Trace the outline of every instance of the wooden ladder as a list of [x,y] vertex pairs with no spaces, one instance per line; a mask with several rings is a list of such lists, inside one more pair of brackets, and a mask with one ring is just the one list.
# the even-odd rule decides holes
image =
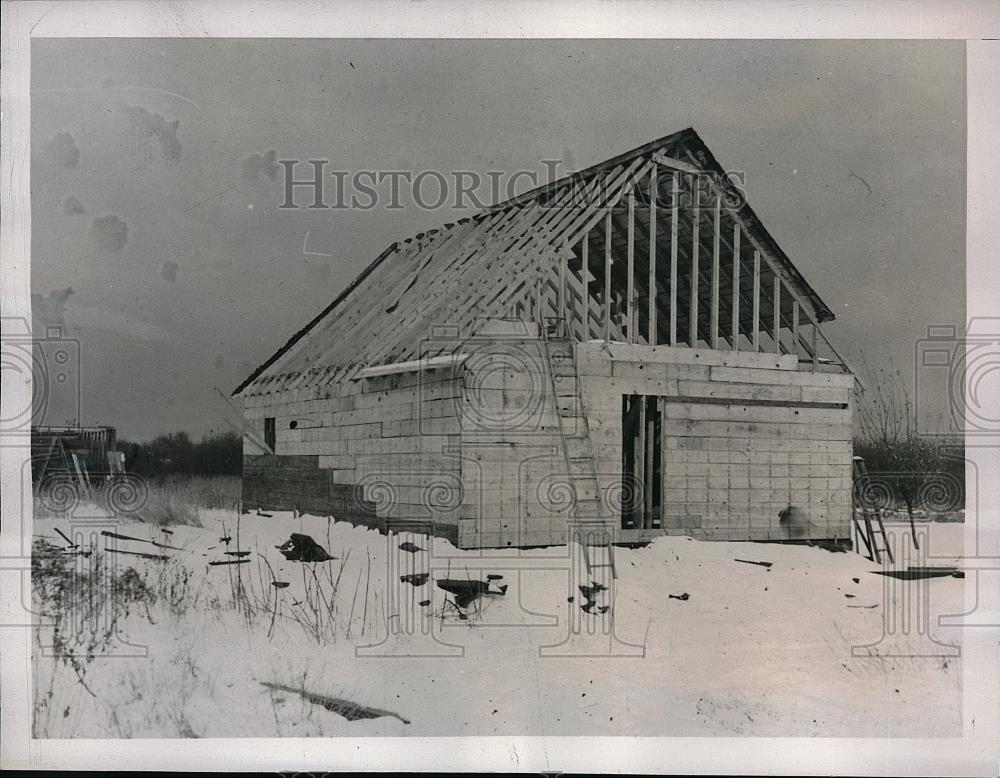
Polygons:
[[[878,545],[877,533],[881,535],[888,560],[890,564],[895,564],[889,540],[886,533],[881,512],[867,504],[866,496],[870,490],[870,477],[864,459],[859,456],[853,456],[853,468],[854,482],[852,492],[852,519],[856,532],[864,543],[870,556],[877,564],[881,564],[881,557]],[[860,507],[864,522],[864,530],[859,524],[856,510]]]
[[[581,545],[588,574],[595,568],[609,567],[613,577],[617,578],[612,547],[612,530],[611,519],[605,515],[596,470],[595,457],[584,407],[576,368],[573,342],[567,337],[554,336],[547,327],[542,330],[545,334],[548,368],[554,394],[566,471],[574,489],[573,521],[568,524],[567,543],[575,541]],[[603,548],[603,562],[593,562],[589,548]]]
[[[577,539],[581,546],[588,577],[594,578],[592,571],[596,568],[610,568],[613,579],[617,579],[617,574],[615,563],[613,547],[609,533],[605,543],[600,545],[594,544],[593,548],[600,548],[605,550],[605,562],[596,563],[592,561],[589,549],[591,546],[581,540],[579,536],[582,533],[577,532]],[[588,541],[593,538],[587,538]]]

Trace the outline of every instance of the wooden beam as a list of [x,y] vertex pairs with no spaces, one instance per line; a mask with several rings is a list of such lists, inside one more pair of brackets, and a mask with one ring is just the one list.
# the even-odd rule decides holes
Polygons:
[[660,420],[660,508],[659,521],[661,530],[665,525],[665,508],[667,501],[667,475],[666,477],[668,456],[667,440],[668,434],[666,412],[666,403],[667,401],[665,397],[658,397]]
[[679,174],[675,173],[672,177],[671,224],[670,284],[669,291],[670,296],[669,311],[670,320],[669,339],[669,346],[677,346],[677,294],[678,260],[679,210],[680,206],[679,183]]
[[759,351],[760,300],[760,251],[755,249],[754,251],[753,272],[753,321],[752,340],[753,352]]
[[697,201],[697,190],[694,180],[692,186],[693,197],[692,212],[692,247],[689,314],[689,345],[693,348],[697,348],[698,338],[698,310],[699,276],[700,226],[700,218],[699,205]]
[[818,325],[815,319],[812,319],[811,344],[813,370],[817,367],[818,361],[817,341]]
[[657,328],[658,320],[656,302],[657,281],[656,274],[657,222],[657,171],[654,167],[650,177],[649,200],[649,257],[648,261],[649,271],[648,293],[649,297],[648,306],[648,344],[654,347],[657,343]]
[[[645,463],[644,492],[645,501],[643,526],[647,529],[652,528],[653,499],[654,493],[653,483],[655,471],[654,467],[655,445],[655,420],[652,414],[647,414],[645,444],[646,442]],[[644,405],[648,402],[644,396],[643,401]]]
[[560,259],[559,268],[558,311],[558,316],[563,322],[562,327],[567,328],[566,297],[566,288],[568,269],[568,264],[569,252],[562,252]]
[[[584,295],[588,295],[589,261],[589,233],[583,237],[581,244],[581,281]],[[581,321],[581,340],[585,340],[589,339],[589,317],[587,316],[589,299],[585,298],[581,300],[583,312],[580,317]],[[577,298],[575,294],[571,294],[571,309],[574,321],[577,317]]]
[[721,198],[717,196],[715,202],[713,228],[713,247],[711,293],[710,324],[711,329],[710,338],[711,348],[718,349],[719,341],[719,305],[720,259],[721,206]]
[[668,168],[697,175],[703,172],[700,168],[678,159],[669,157],[662,150],[652,154],[652,160],[658,164]]
[[635,326],[638,318],[635,301],[635,261],[634,242],[635,220],[635,195],[631,191],[628,196],[627,212],[628,216],[627,225],[627,298],[626,303],[627,337],[629,343],[636,343]]
[[780,334],[781,320],[780,311],[781,279],[776,273],[774,277],[773,302],[773,316],[772,335],[774,342],[774,348],[776,354],[781,352]]
[[733,252],[732,291],[732,342],[734,350],[739,351],[740,328],[739,323],[741,262],[740,257],[740,228],[738,223],[734,223]]
[[604,308],[604,337],[605,341],[610,341],[611,325],[611,313],[612,249],[611,245],[612,235],[612,210],[610,205],[607,209],[605,221],[605,272],[603,296]]
[[646,409],[647,405],[645,395],[636,395],[639,406],[638,434],[634,440],[635,446],[635,458],[634,477],[642,486],[641,502],[638,498],[641,496],[635,493],[633,500],[633,506],[638,508],[639,518],[638,525],[645,528],[645,503],[646,485],[645,481],[646,467],[646,422],[647,416]]
[[799,305],[797,301],[793,301],[792,306],[792,338],[794,353],[798,356],[799,342]]
[[[726,210],[741,227],[751,245],[764,256],[765,261],[776,275],[782,275],[782,272],[772,260],[764,245],[753,236],[745,220],[737,209],[727,205]],[[786,282],[789,291],[795,299],[799,301],[803,309],[808,312],[814,321],[818,315],[816,309],[811,300],[801,297],[788,282],[794,279],[788,278]],[[725,197],[725,191],[710,174],[708,178],[710,188],[721,197]],[[697,161],[688,149],[686,153],[692,161]]]

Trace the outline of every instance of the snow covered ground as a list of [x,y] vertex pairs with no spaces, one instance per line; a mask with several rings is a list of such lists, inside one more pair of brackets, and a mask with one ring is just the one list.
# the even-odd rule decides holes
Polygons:
[[[588,577],[578,546],[524,551],[459,552],[446,541],[411,535],[389,537],[324,518],[243,515],[222,511],[201,511],[202,527],[174,526],[170,535],[147,523],[37,520],[35,536],[64,548],[58,529],[94,554],[69,558],[84,574],[102,559],[127,608],[106,645],[97,645],[66,617],[56,636],[51,626],[37,629],[34,674],[36,737],[227,737],[415,735],[719,735],[920,737],[957,735],[961,718],[960,632],[937,627],[938,616],[961,612],[964,580],[948,576],[906,582],[878,574],[879,566],[860,555],[799,546],[660,538],[642,549],[615,548],[616,580],[602,567]],[[902,525],[889,527],[900,570],[910,565],[940,566],[961,551],[963,524],[925,524],[922,546],[933,558],[917,558]],[[286,561],[278,548],[293,532],[308,534],[336,559],[312,563]],[[463,608],[435,580],[482,581],[491,590]],[[352,720],[322,706],[324,697],[397,714]],[[52,656],[53,640],[79,650],[70,661]],[[588,602],[578,587],[592,579],[607,586]],[[168,556],[164,561],[107,550]],[[101,530],[134,539],[109,539]],[[243,564],[209,565],[241,558]],[[417,585],[399,580],[415,573]]]

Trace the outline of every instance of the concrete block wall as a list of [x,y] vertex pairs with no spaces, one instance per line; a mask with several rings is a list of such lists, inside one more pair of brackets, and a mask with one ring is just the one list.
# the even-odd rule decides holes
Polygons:
[[[796,356],[618,344],[578,343],[577,364],[602,489],[610,489],[622,476],[622,397],[631,393],[670,397],[666,405],[666,471],[663,528],[668,533],[704,538],[738,540],[772,540],[845,538],[850,537],[853,377],[845,374],[799,370]],[[797,509],[783,522],[778,515],[790,505]],[[807,407],[802,403],[824,403],[832,407]]]
[[[294,390],[244,398],[244,420],[250,430],[263,441],[265,417],[275,417],[275,456],[270,458],[246,436],[244,440],[244,491],[265,508],[279,509],[295,501],[294,490],[281,486],[282,473],[310,471],[334,488],[329,503],[318,502],[319,496],[310,492],[299,497],[299,509],[313,513],[332,513],[337,519],[356,520],[383,529],[390,520],[395,527],[424,526],[435,533],[456,540],[461,503],[462,471],[459,454],[461,434],[457,409],[461,393],[461,378],[452,367],[429,371],[404,373],[330,384],[320,389]],[[351,516],[344,502],[337,502],[346,488],[352,496],[352,502],[369,507]]]
[[460,413],[463,495],[462,517],[459,526],[459,547],[482,548],[555,545],[565,543],[567,518],[572,507],[566,488],[567,478],[560,423],[545,343],[535,336],[508,334],[498,331],[493,342],[487,338],[466,344],[462,350],[470,355],[463,366],[464,390]]

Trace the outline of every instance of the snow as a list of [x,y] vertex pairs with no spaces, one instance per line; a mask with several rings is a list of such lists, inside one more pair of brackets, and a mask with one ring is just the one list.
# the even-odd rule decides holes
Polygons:
[[[173,607],[162,596],[146,608],[133,603],[110,645],[85,664],[86,691],[71,668],[35,648],[36,737],[179,737],[550,735],[702,735],[926,737],[959,735],[961,716],[960,630],[937,627],[937,616],[962,612],[963,579],[948,577],[903,582],[877,574],[880,567],[861,555],[801,546],[660,538],[643,548],[615,548],[616,581],[604,567],[587,576],[578,546],[522,551],[459,551],[442,539],[383,534],[316,516],[246,515],[239,520],[240,549],[252,551],[247,565],[209,566],[208,561],[225,559],[224,533],[236,548],[237,522],[233,511],[201,511],[202,527],[173,526],[171,536],[140,522],[118,523],[112,531],[178,546],[180,551],[98,536],[96,557],[106,546],[171,556],[166,562],[106,553],[117,574],[132,566],[149,585],[188,577],[186,593],[178,592]],[[914,556],[903,526],[890,528],[898,564],[944,565],[961,550],[963,524],[929,524],[923,545],[931,559]],[[460,616],[434,578],[486,580],[487,573],[504,576],[492,584],[508,586],[505,594],[480,597]],[[267,689],[266,682],[394,712],[411,723],[387,716],[350,721],[293,693]],[[337,559],[312,565],[286,561],[277,548],[294,532],[308,534]],[[318,639],[300,624],[319,586],[328,605]],[[34,532],[59,545],[57,527],[68,535],[85,530],[80,521],[36,520]],[[596,598],[606,614],[584,614],[578,585],[594,579],[610,587]],[[249,618],[232,603],[237,579],[257,606]],[[400,575],[430,571],[430,581],[421,588],[398,582]],[[276,591],[264,558],[287,588]],[[407,540],[423,549],[411,554],[397,547]],[[51,629],[41,628],[39,641],[50,643]],[[572,623],[583,628],[568,642]],[[736,561],[772,562],[771,567]]]

